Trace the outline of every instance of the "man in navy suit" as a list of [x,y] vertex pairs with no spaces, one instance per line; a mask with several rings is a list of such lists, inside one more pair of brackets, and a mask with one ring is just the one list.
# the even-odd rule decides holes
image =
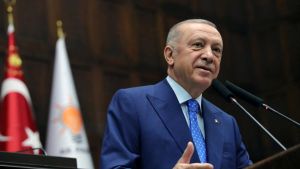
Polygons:
[[[207,20],[197,19],[191,19],[180,22],[172,27],[169,32],[164,50],[164,56],[168,66],[167,72],[168,74],[167,78],[153,85],[118,90],[113,97],[108,109],[107,122],[106,130],[104,136],[100,160],[100,169],[114,169],[118,168],[126,169],[212,169],[239,169],[244,168],[252,163],[242,141],[238,126],[234,118],[203,98],[202,94],[211,84],[213,79],[217,78],[219,72],[222,55],[223,45],[222,38],[215,25]],[[194,124],[198,130],[196,140],[190,130],[192,123],[189,116],[190,108],[186,105],[190,99],[196,100],[197,112]],[[198,149],[198,143],[199,133],[205,145]],[[200,160],[199,156],[204,156],[206,160]]]

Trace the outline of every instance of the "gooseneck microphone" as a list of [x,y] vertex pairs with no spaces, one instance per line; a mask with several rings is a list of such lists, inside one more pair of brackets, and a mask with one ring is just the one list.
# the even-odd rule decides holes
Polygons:
[[255,106],[258,107],[262,107],[266,110],[268,110],[274,113],[275,113],[280,116],[296,125],[298,127],[300,127],[300,123],[283,114],[278,111],[274,109],[270,106],[266,104],[265,104],[263,99],[258,97],[247,91],[228,81],[225,81],[225,85],[227,88],[238,96],[247,101],[251,103]]
[[269,137],[279,145],[283,150],[287,150],[287,148],[274,136],[258,121],[236,100],[233,93],[222,84],[219,80],[215,79],[212,83],[212,87],[222,96],[228,101],[233,103],[237,106],[252,120],[266,133],[267,133]]

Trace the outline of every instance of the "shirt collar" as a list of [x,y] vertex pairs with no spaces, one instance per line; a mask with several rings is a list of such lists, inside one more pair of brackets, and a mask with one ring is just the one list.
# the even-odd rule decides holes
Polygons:
[[[180,104],[182,104],[189,100],[190,99],[192,99],[191,95],[179,84],[173,79],[169,76],[168,75],[166,79],[169,84],[174,92]],[[201,110],[202,97],[202,93],[201,95],[194,99],[199,103],[200,109]]]

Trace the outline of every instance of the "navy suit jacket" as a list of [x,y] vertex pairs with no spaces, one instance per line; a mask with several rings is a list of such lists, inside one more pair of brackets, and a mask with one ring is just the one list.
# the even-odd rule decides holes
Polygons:
[[[183,153],[187,145],[188,141],[192,141],[192,137],[180,105],[173,91],[166,80],[164,80],[154,85],[145,86],[126,89],[122,89],[116,92],[108,108],[107,124],[103,140],[100,158],[100,169],[122,168],[139,169],[172,169]],[[240,133],[235,119],[203,98],[202,104],[205,132],[205,139],[207,150],[208,162],[214,165],[214,169],[238,169],[243,168],[251,164],[248,154],[242,141]],[[190,163],[199,162],[198,154],[195,151]]]

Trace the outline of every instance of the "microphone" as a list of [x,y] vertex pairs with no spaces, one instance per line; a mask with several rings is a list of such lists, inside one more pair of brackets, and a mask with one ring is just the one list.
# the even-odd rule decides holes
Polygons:
[[215,79],[212,83],[212,87],[222,96],[226,99],[225,100],[229,101],[233,103],[246,113],[246,115],[258,125],[268,136],[280,146],[283,150],[287,150],[287,148],[274,136],[258,121],[236,100],[233,93],[222,84],[219,80]]
[[262,107],[266,110],[270,111],[278,115],[291,122],[298,127],[300,127],[300,123],[283,114],[278,111],[274,109],[270,106],[266,104],[265,104],[263,99],[258,97],[247,91],[230,82],[231,81],[225,81],[225,86],[234,93],[238,96],[247,101],[251,103],[255,106],[258,107]]

